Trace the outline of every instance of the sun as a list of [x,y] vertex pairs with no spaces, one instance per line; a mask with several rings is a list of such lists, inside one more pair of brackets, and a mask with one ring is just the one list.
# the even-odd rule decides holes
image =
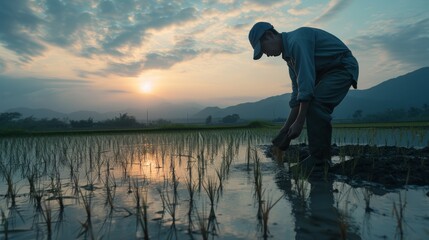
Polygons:
[[151,93],[153,89],[153,86],[151,82],[147,81],[144,81],[146,82],[142,82],[140,85],[140,88],[141,92],[145,93],[148,94],[146,93]]

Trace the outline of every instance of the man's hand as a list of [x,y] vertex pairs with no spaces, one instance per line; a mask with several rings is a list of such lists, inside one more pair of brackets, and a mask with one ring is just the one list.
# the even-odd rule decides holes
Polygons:
[[299,121],[295,121],[291,126],[288,131],[287,136],[290,139],[294,139],[298,137],[301,133],[303,128],[304,123],[302,123]]
[[284,131],[281,130],[277,136],[272,140],[273,145],[279,149],[280,150],[284,151],[289,147],[291,140],[287,135],[287,131],[286,130]]
[[278,134],[272,141],[273,145],[277,146],[278,147],[280,146],[284,139],[285,138],[287,137],[287,131],[283,131],[281,130]]
[[279,146],[279,149],[283,151],[286,151],[288,148],[292,139],[291,139],[285,135],[285,136]]
[[307,113],[309,105],[309,102],[300,102],[298,113],[293,123],[290,127],[287,134],[287,137],[291,139],[294,139],[298,137],[302,131],[305,120]]

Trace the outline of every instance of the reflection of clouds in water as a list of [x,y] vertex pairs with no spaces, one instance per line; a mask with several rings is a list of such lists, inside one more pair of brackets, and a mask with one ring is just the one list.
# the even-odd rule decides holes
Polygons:
[[[75,166],[75,173],[79,171],[80,186],[95,184],[91,206],[94,229],[113,238],[133,238],[142,234],[141,230],[136,230],[136,218],[126,216],[135,216],[136,201],[134,195],[133,182],[137,179],[142,194],[147,194],[149,225],[149,234],[164,239],[172,222],[164,211],[158,188],[173,196],[171,161],[175,162],[175,173],[178,180],[177,228],[187,229],[188,220],[187,216],[190,206],[195,216],[197,211],[202,215],[209,216],[210,210],[210,203],[204,190],[195,190],[194,205],[189,203],[189,195],[185,180],[189,176],[187,155],[191,156],[193,173],[192,177],[197,185],[199,156],[204,156],[205,175],[201,179],[216,177],[216,172],[227,155],[232,159],[230,170],[223,180],[223,191],[214,209],[219,225],[218,233],[220,238],[231,239],[241,238],[252,239],[262,234],[258,228],[257,207],[254,196],[253,161],[247,171],[246,155],[249,138],[252,146],[262,143],[269,143],[276,130],[245,130],[231,131],[201,131],[199,135],[192,132],[145,133],[98,135],[0,139],[0,146],[3,151],[1,161],[15,155],[14,161],[23,162],[24,156],[14,154],[25,149],[27,164],[16,165],[49,172],[57,166],[61,176],[65,195],[72,194],[72,188],[69,184],[70,167]],[[364,187],[371,191],[369,206],[375,211],[369,213],[365,212],[364,188],[353,188],[349,185],[329,177],[311,178],[305,180],[307,192],[304,200],[296,195],[295,182],[291,178],[288,169],[260,154],[260,165],[262,174],[262,186],[267,196],[274,201],[282,197],[270,213],[268,222],[270,231],[274,238],[296,239],[317,236],[317,238],[340,238],[340,218],[348,224],[347,233],[349,239],[370,239],[383,234],[390,238],[395,236],[396,226],[392,216],[393,202],[399,203],[397,192],[386,192],[378,195],[375,188]],[[406,231],[407,237],[416,238],[424,235],[428,217],[426,213],[429,199],[425,196],[428,188],[401,190],[402,197],[406,196],[405,221],[413,227],[413,231]],[[60,235],[65,237],[76,238],[75,230],[81,227],[80,223],[85,221],[86,211],[74,198],[66,199],[65,216]],[[107,195],[105,180],[109,170],[115,209],[109,217],[109,207],[106,203]],[[19,208],[25,216],[33,216],[32,205],[24,195],[16,199]],[[16,180],[18,188],[25,192],[28,188],[27,180]],[[50,186],[52,180],[48,177],[39,179],[41,186]],[[178,231],[182,240],[190,237],[185,231]],[[57,201],[50,201],[54,213],[58,210]],[[5,198],[1,198],[0,206],[7,211]],[[123,176],[122,162],[126,162],[127,175]],[[7,184],[1,178],[1,190],[6,191]],[[362,221],[365,217],[370,230],[365,230]],[[101,176],[98,176],[98,163],[101,163],[100,170]],[[105,218],[110,225],[102,225]],[[32,162],[33,159],[43,159],[43,161]],[[133,192],[129,193],[129,182]],[[89,163],[92,158],[92,170]],[[15,177],[23,177],[20,173]],[[28,235],[36,234],[31,231]],[[194,218],[194,225],[198,221]]]

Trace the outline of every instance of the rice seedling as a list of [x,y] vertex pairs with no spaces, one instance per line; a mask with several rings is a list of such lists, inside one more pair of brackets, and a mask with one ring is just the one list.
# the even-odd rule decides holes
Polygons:
[[81,223],[81,230],[78,235],[77,238],[78,238],[84,235],[90,239],[95,239],[93,232],[92,221],[92,198],[91,193],[85,192],[85,196],[81,190],[78,192],[80,193],[84,208],[87,216],[85,222]]
[[[13,208],[17,206],[16,203],[16,198],[18,195],[19,189],[16,188],[16,184],[15,183],[12,187],[12,188],[11,192],[8,192],[7,198],[8,202],[10,198],[11,204],[11,208]],[[9,189],[9,186],[8,187]]]
[[230,171],[230,167],[234,158],[233,146],[232,143],[225,149],[224,147],[224,150],[222,154],[222,160],[220,168],[221,177],[222,175],[224,180],[225,179],[228,177]]
[[216,213],[215,212],[214,207],[212,204],[210,207],[210,213],[208,219],[208,223],[207,228],[211,233],[213,236],[217,235],[217,233],[219,229],[219,225],[217,221]]
[[80,189],[79,182],[79,173],[74,173],[72,176],[72,183],[73,195],[78,196],[79,194],[79,187]]
[[[282,167],[283,164],[284,166],[284,157],[285,153],[277,147],[274,147],[273,145],[272,149],[274,158],[278,164]],[[287,156],[286,158],[288,161],[288,165],[290,168],[290,159],[291,159],[290,155],[291,155],[290,151],[285,155]]]
[[27,175],[27,179],[29,184],[29,195],[31,199],[34,195],[36,191],[35,187],[36,173],[34,170],[32,173]]
[[120,163],[122,170],[122,175],[123,179],[125,179],[129,178],[129,172],[128,174],[129,169],[129,165],[127,159],[122,159],[120,162]]
[[4,238],[6,240],[8,239],[9,225],[8,219],[5,214],[3,210],[4,209],[0,209],[1,215],[1,224],[3,228]]
[[222,195],[223,193],[223,182],[225,178],[217,168],[216,170],[216,174],[218,178],[219,182],[219,195]]
[[205,215],[204,206],[203,208],[202,215],[200,215],[199,211],[196,211],[196,215],[197,215],[199,229],[202,236],[203,240],[208,240],[209,238],[209,226],[208,219],[206,222],[205,218],[206,219]]
[[177,205],[176,198],[174,197],[171,199],[168,192],[166,191],[164,192],[160,189],[158,189],[163,205],[164,211],[166,211],[171,217],[171,222],[170,231],[168,237],[168,239],[173,238],[171,237],[175,236],[177,240],[176,224],[176,215]]
[[263,200],[261,206],[261,212],[263,225],[263,238],[266,239],[268,238],[270,234],[269,230],[268,225],[269,216],[270,212],[275,205],[284,197],[282,195],[280,198],[273,202],[269,195],[267,198],[264,202]]
[[[338,218],[338,225],[340,234],[340,238],[341,240],[345,240],[347,239],[347,235],[349,223],[348,224],[347,215],[345,213],[341,213],[340,211]],[[347,205],[346,208],[347,210]]]
[[203,187],[207,194],[211,206],[214,206],[219,200],[219,188],[218,183],[216,179],[212,177],[209,177],[205,183],[204,181]]
[[258,214],[257,212],[258,219],[262,219],[262,210],[263,194],[264,192],[262,186],[262,176],[260,168],[260,158],[259,158],[256,150],[254,150],[254,168],[253,166],[254,172],[254,196],[257,202],[258,206]]
[[51,191],[53,194],[54,195],[50,198],[52,199],[56,199],[58,202],[60,209],[61,213],[64,209],[64,200],[62,190],[62,186],[59,172],[57,171],[55,175],[55,177],[51,177]]
[[399,191],[398,196],[399,201],[398,206],[394,201],[393,206],[392,213],[395,218],[396,222],[396,236],[399,235],[398,237],[402,240],[403,238],[404,240],[404,228],[405,222],[404,213],[407,202],[406,200],[406,196],[405,195],[403,200]]
[[179,179],[176,175],[176,169],[174,160],[172,156],[171,157],[170,165],[171,175],[171,179],[173,186],[172,184],[173,191],[174,201],[177,202],[178,193],[177,191],[179,183]]
[[313,170],[312,168],[308,171],[309,170],[298,167],[297,168],[293,168],[291,175],[294,182],[295,190],[298,198],[301,199],[304,205],[308,196],[309,186],[308,180]]
[[411,171],[411,166],[410,168],[409,164],[407,164],[407,168],[408,168],[406,177],[405,181],[405,185],[408,185],[409,180]]
[[251,154],[252,153],[251,148],[250,137],[247,144],[246,159],[247,167],[247,171],[250,171]]
[[52,235],[52,210],[50,206],[50,204],[46,204],[46,202],[44,202],[44,209],[42,209],[42,214],[47,231],[48,239],[50,239]]
[[94,191],[96,188],[95,183],[96,179],[93,175],[91,170],[87,169],[85,174],[87,179],[87,184],[83,186],[80,187],[88,191]]
[[194,223],[193,214],[195,205],[194,202],[189,202],[187,214],[188,225],[187,226],[187,232],[190,236],[191,235],[195,226],[194,227]]
[[194,181],[193,182],[192,167],[192,161],[191,156],[188,156],[187,165],[186,169],[187,169],[188,176],[186,178],[186,188],[188,192],[189,196],[189,205],[187,214],[188,218],[188,233],[191,233],[193,228],[193,223],[192,214],[194,206],[194,202],[195,192],[196,192],[198,188],[198,184]]
[[193,180],[193,168],[194,160],[192,160],[192,156],[191,155],[187,155],[188,158],[187,163],[186,170],[188,175],[186,179],[186,183],[188,191],[188,192],[190,195],[190,199],[192,200],[196,189],[196,185],[197,185]]
[[373,210],[370,206],[370,201],[373,194],[368,188],[363,188],[362,191],[365,204],[365,212],[368,213],[372,212]]
[[102,156],[103,153],[101,144],[98,140],[96,143],[96,160],[95,158],[97,169],[99,179],[100,177],[101,179],[101,170],[104,163],[104,160]]
[[136,204],[136,212],[137,222],[140,226],[143,231],[144,235],[144,239],[147,240],[149,239],[148,218],[148,214],[147,209],[148,209],[147,200],[147,192],[143,192],[143,196],[140,187],[137,180],[134,180],[133,184],[134,186],[134,197]]
[[109,206],[111,212],[114,208],[114,200],[116,192],[115,182],[114,177],[112,180],[107,174],[105,177],[104,188],[106,195],[105,203],[104,204],[105,206]]
[[39,184],[39,186],[38,189],[34,191],[33,195],[30,196],[30,200],[33,201],[33,204],[36,209],[36,211],[42,209],[42,199],[44,195],[45,191],[43,187],[42,189]]
[[11,204],[12,206],[16,206],[16,202],[15,200],[17,193],[16,184],[15,186],[13,178],[14,172],[14,168],[12,164],[5,165],[4,163],[0,161],[0,172],[4,179],[5,179],[7,186],[6,196],[9,202],[9,200],[11,200]]
[[186,181],[187,188],[189,195],[190,199],[189,200],[189,205],[187,213],[188,221],[188,232],[191,233],[193,228],[193,220],[192,215],[195,204],[194,203],[194,194],[197,189],[198,185],[190,180],[188,178]]
[[[275,203],[278,191],[286,191],[278,180],[288,180],[288,201],[294,209],[292,214],[307,214],[313,204],[308,201],[309,209],[302,209],[297,195],[307,196],[312,178],[306,182],[304,173],[299,173],[302,187],[299,186],[298,178],[290,178],[290,172],[283,171],[279,174],[268,171],[264,171],[263,167],[275,166],[270,162],[265,163],[261,155],[259,161],[255,161],[256,150],[254,146],[258,143],[267,144],[275,131],[258,132],[253,130],[229,130],[225,132],[216,131],[149,133],[55,137],[57,136],[8,139],[0,139],[0,159],[7,171],[11,166],[13,178],[12,185],[15,190],[17,210],[33,205],[21,204],[21,192],[16,190],[22,186],[28,192],[36,208],[45,209],[44,204],[50,203],[52,208],[53,224],[57,222],[56,216],[61,205],[66,206],[63,213],[68,213],[79,207],[83,211],[82,195],[88,196],[88,202],[93,197],[91,207],[91,229],[98,229],[98,224],[104,220],[110,221],[111,227],[108,232],[103,232],[101,238],[116,236],[122,233],[112,232],[123,228],[123,224],[133,222],[127,225],[126,238],[132,237],[133,231],[132,226],[136,223],[136,237],[144,238],[145,221],[152,238],[164,238],[172,221],[168,208],[176,207],[174,216],[178,238],[182,238],[183,234],[179,229],[179,221],[182,216],[186,218],[182,223],[189,234],[188,238],[215,238],[218,233],[218,238],[252,238],[252,231],[247,235],[230,230],[228,225],[235,226],[230,216],[237,213],[237,217],[242,217],[251,205],[247,204],[238,205],[230,212],[225,212],[224,206],[228,207],[236,198],[231,196],[231,191],[223,191],[231,186],[236,190],[238,184],[243,184],[238,189],[237,194],[248,194],[248,188],[252,192],[254,212],[258,207],[259,229],[253,231],[261,240],[264,236],[276,235],[280,228],[275,228],[269,223],[278,218],[277,211],[271,205],[280,206]],[[64,222],[74,229],[79,229],[80,238],[91,238],[90,232],[85,230],[88,224],[84,213],[80,220],[82,224],[72,219],[75,215],[64,214]],[[366,136],[367,130],[359,130],[360,135],[356,135],[357,129],[350,135],[346,132],[336,138],[339,144],[347,144],[359,138],[360,144],[365,144],[370,135]],[[41,212],[32,219],[35,227],[29,230],[29,235],[44,233],[46,238],[47,227]],[[132,181],[146,174],[151,180],[148,186],[162,189],[164,200],[155,195],[144,186],[142,181]],[[159,223],[159,229],[153,226],[148,218],[153,214],[159,214],[153,208],[159,211],[162,203],[164,206],[165,216]],[[373,205],[373,195],[369,192],[358,192],[365,211]],[[344,236],[352,234],[346,232],[362,229],[360,221],[351,222],[350,218],[344,222]],[[286,151],[282,161],[293,163],[299,156],[299,151]],[[72,238],[77,236],[62,236],[70,230],[56,228],[51,229],[54,238]],[[1,207],[10,206],[10,197],[6,206],[7,181],[2,174],[3,191],[4,197]],[[16,232],[10,216],[8,238],[23,236]],[[77,197],[75,205],[68,205],[67,194],[73,190]],[[354,151],[359,154],[359,148],[351,146],[344,149],[344,156],[351,156]],[[204,202],[205,214],[196,209],[200,201]],[[148,209],[144,209],[146,197],[154,200]],[[394,137],[390,138],[382,136],[379,140],[387,140],[389,145],[394,142]],[[378,149],[365,148],[377,155],[384,155]],[[267,213],[266,234],[263,234],[264,217]],[[253,223],[255,219],[239,219],[246,224]],[[413,238],[415,233],[408,234],[404,225],[405,230],[404,237]],[[395,231],[395,220],[386,228]],[[185,205],[180,205],[180,199],[186,195]],[[14,220],[18,229],[23,226],[21,222]],[[119,176],[120,184],[115,185],[115,176]],[[54,201],[46,202],[44,198],[55,197]],[[65,181],[64,176],[68,178],[70,170],[70,185]],[[155,165],[168,168],[153,170]],[[225,233],[220,232],[219,226],[228,226],[223,229]],[[246,175],[246,171],[253,171],[253,175]],[[346,200],[342,199],[339,206],[343,206]],[[267,192],[276,191],[267,198]],[[201,233],[202,237],[195,236],[195,232]],[[339,233],[339,228],[335,225],[335,232]],[[396,200],[398,216],[400,211]],[[0,234],[4,237],[5,232],[1,230]],[[127,190],[131,190],[129,195],[125,194]],[[126,178],[120,179],[125,172]],[[405,136],[402,142],[408,142]],[[373,223],[374,219],[370,219],[369,224]],[[300,195],[296,192],[307,192]],[[126,218],[133,215],[137,218]],[[33,220],[37,217],[41,218],[37,221]],[[414,173],[410,170],[409,177]],[[29,219],[24,215],[25,222]],[[185,187],[178,183],[185,183]],[[223,214],[216,216],[218,212]]]
[[198,188],[198,184],[194,181],[193,181],[191,177],[187,177],[185,181],[187,192],[188,190],[189,197],[189,201],[192,202],[194,201],[195,193],[196,192]]

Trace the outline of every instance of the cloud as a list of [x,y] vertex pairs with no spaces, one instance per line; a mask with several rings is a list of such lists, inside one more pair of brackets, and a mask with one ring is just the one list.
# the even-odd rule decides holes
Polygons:
[[92,14],[83,10],[87,6],[79,5],[79,2],[75,3],[71,1],[47,0],[43,8],[44,18],[44,25],[45,33],[44,40],[55,45],[62,47],[69,47],[79,41],[85,41],[86,31],[90,26],[92,19]]
[[[284,3],[280,0],[270,0],[266,1],[258,0],[247,1],[231,0],[206,1],[202,3],[194,0],[182,1],[154,0],[141,1],[137,0],[93,0],[89,1],[81,0],[72,1],[50,0],[17,0],[15,1],[0,1],[0,42],[8,49],[13,51],[22,62],[30,63],[34,57],[42,55],[49,50],[52,45],[60,47],[79,57],[100,60],[108,67],[99,71],[95,70],[77,70],[82,78],[95,73],[100,74],[134,75],[145,69],[164,69],[169,68],[180,62],[192,59],[203,53],[209,52],[213,54],[232,53],[240,52],[240,44],[237,40],[238,32],[243,30],[248,24],[254,11],[262,12],[271,6]],[[162,49],[158,49],[159,42],[164,41],[163,36],[157,36],[166,29],[171,29],[177,35],[193,37],[180,40],[176,40],[162,43]],[[217,40],[223,30],[233,32],[229,35]],[[216,12],[212,15],[205,15],[212,5]],[[198,30],[205,31],[196,36]]]
[[[167,69],[181,62],[188,61],[206,53],[215,54],[237,54],[247,49],[247,43],[243,48],[242,40],[250,26],[250,22],[254,22],[256,16],[264,16],[268,10],[276,9],[281,5],[297,6],[301,1],[261,0],[242,1],[238,0],[213,0],[202,1],[189,0],[183,1],[153,0],[142,1],[138,0],[77,0],[73,1],[51,0],[16,0],[16,1],[0,1],[0,43],[15,53],[21,61],[28,63],[32,61],[33,57],[42,55],[52,49],[52,45],[65,49],[70,54],[104,63],[105,67],[100,69],[80,69],[76,71],[80,77],[84,78],[94,74],[104,76],[108,75],[135,76],[148,69]],[[182,39],[170,39],[175,35]],[[214,9],[211,15],[209,9]],[[3,13],[7,8],[8,14]]]
[[85,72],[85,74],[90,75],[97,75],[102,76],[115,75],[127,77],[128,76],[137,76],[142,70],[143,66],[143,62],[139,60],[138,61],[130,62],[111,62],[107,64],[107,67],[101,70],[93,72]]
[[0,1],[0,43],[3,43],[4,47],[14,52],[19,56],[21,61],[26,62],[30,61],[32,57],[41,55],[45,49],[45,46],[32,36],[36,34],[42,24],[42,20],[34,13],[30,7],[30,1],[26,0],[18,0],[14,1]]
[[147,55],[147,59],[145,64],[144,67],[145,70],[152,69],[167,69],[171,67],[177,63],[187,60],[193,59],[194,58],[204,51],[191,49],[186,49],[182,48],[184,49],[175,49],[171,51],[164,53],[151,53]]
[[67,49],[73,54],[85,57],[100,57],[104,55],[115,57],[127,56],[144,44],[150,30],[157,31],[170,26],[181,25],[196,20],[199,13],[193,6],[181,1],[172,1],[152,0],[143,2],[135,0],[112,1],[108,0],[92,1],[78,1],[40,0],[36,1],[24,0],[16,0],[14,1],[0,1],[0,42],[8,49],[14,52],[25,62],[30,62],[34,56],[40,56],[48,49],[45,45],[55,45]]
[[188,37],[176,37],[175,47],[169,51],[163,52],[154,52],[150,53],[146,56],[146,60],[144,66],[144,70],[153,69],[167,69],[180,62],[192,59],[203,53],[208,52],[205,50],[198,50],[196,47],[197,42],[194,38]]
[[145,59],[137,59],[136,61],[124,62],[113,62],[109,63],[107,67],[99,71],[86,74],[92,74],[104,76],[108,75],[131,76],[137,76],[143,71],[151,69],[167,69],[171,67],[180,62],[187,61],[197,57],[198,55],[206,53],[211,51],[208,49],[202,49],[196,50],[196,43],[195,39],[188,37],[177,37],[175,45],[172,49],[166,51],[150,52],[145,56]]
[[312,21],[315,24],[328,21],[334,17],[345,8],[353,2],[350,0],[331,0],[328,5],[327,9],[323,12],[321,16]]
[[111,89],[113,90],[106,90],[105,92],[109,93],[118,94],[122,94],[126,93],[124,94],[131,93],[130,91],[120,90],[115,90]]
[[350,41],[350,46],[360,51],[370,52],[379,51],[380,48],[383,52],[387,53],[390,58],[395,61],[409,64],[418,67],[425,66],[429,66],[429,18],[427,18],[408,25],[403,25],[382,34],[375,33],[361,36]]
[[[232,39],[227,39],[228,37],[224,35],[224,40],[220,44],[218,39],[215,40],[211,39],[205,41],[210,41],[209,44],[200,42],[195,38],[185,34],[183,35],[175,36],[175,42],[173,46],[162,51],[155,51],[149,52],[141,59],[137,59],[133,61],[113,62],[108,63],[107,67],[98,71],[90,72],[82,72],[83,75],[97,75],[101,76],[116,75],[128,77],[131,76],[138,76],[141,72],[153,69],[168,69],[179,63],[189,61],[198,57],[204,54],[236,54],[240,52]],[[209,47],[200,47],[205,44],[209,45]],[[224,45],[229,44],[229,47]]]
[[67,90],[73,88],[82,87],[87,85],[91,83],[91,81],[83,80],[60,79],[54,78],[49,79],[35,78],[21,78],[11,77],[4,75],[0,75],[0,98],[4,99],[12,96],[19,99],[19,96],[30,95],[39,92],[56,90],[57,91]]
[[29,77],[12,77],[5,75],[0,75],[0,100],[0,110],[5,110],[17,107],[25,107],[38,108],[42,107],[57,110],[75,109],[75,105],[88,106],[92,104],[96,108],[98,99],[104,99],[99,96],[96,88],[92,88],[92,81],[73,79],[49,78],[49,79]]
[[288,13],[294,16],[299,16],[306,15],[310,14],[310,10],[306,8],[305,9],[301,9],[291,8],[293,9],[288,9]]
[[0,73],[4,72],[6,69],[7,68],[6,63],[3,59],[0,58]]
[[[120,17],[116,17],[123,20],[114,21],[110,21],[110,24],[106,26],[106,30],[103,34],[98,36],[100,40],[96,44],[85,49],[82,55],[90,56],[94,53],[101,54],[105,54],[115,56],[126,56],[136,48],[145,45],[145,38],[151,37],[149,36],[148,31],[153,30],[158,31],[166,27],[184,24],[197,19],[198,12],[195,8],[191,7],[182,8],[173,2],[170,4],[155,4],[154,2],[151,4],[147,4],[143,10],[134,12],[133,15],[132,21],[128,18]],[[109,14],[113,14],[117,11],[109,10]],[[109,9],[113,7],[110,5]]]
[[283,0],[251,0],[248,2],[254,3],[256,4],[265,6],[275,4],[277,3],[284,2]]

